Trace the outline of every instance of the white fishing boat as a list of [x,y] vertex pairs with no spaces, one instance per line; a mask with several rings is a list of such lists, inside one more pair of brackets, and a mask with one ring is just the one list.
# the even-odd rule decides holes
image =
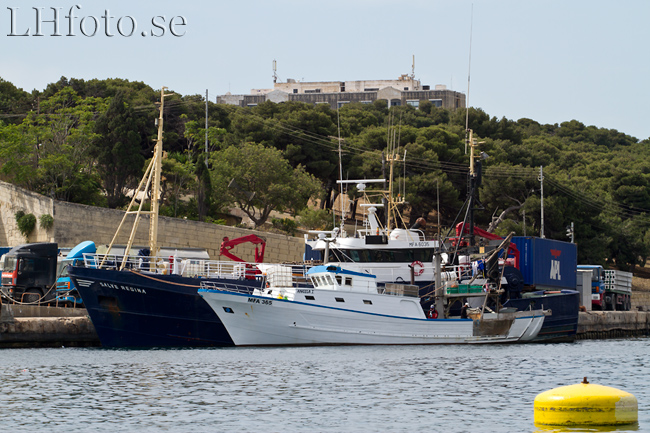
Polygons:
[[417,286],[390,284],[378,288],[375,275],[351,271],[332,265],[312,267],[306,275],[314,287],[302,288],[293,286],[291,272],[281,266],[273,266],[263,269],[267,277],[266,287],[255,290],[252,294],[233,285],[207,282],[203,283],[199,293],[216,313],[237,346],[294,345],[321,345],[386,344],[394,345],[514,343],[533,340],[540,330],[546,313],[542,310],[489,312],[478,308],[468,314],[468,318],[452,317],[433,319],[427,318],[421,306]]

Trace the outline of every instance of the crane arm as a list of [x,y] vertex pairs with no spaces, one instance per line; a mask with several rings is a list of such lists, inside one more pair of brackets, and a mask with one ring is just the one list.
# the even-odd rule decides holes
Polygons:
[[263,263],[266,241],[265,239],[255,235],[247,235],[245,236],[230,240],[228,237],[224,237],[220,247],[220,255],[224,255],[234,261],[240,262],[244,262],[246,261],[230,252],[234,247],[243,243],[249,242],[255,244],[255,263]]

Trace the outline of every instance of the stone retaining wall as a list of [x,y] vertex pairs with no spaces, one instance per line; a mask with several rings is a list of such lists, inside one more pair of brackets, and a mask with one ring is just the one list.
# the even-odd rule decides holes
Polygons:
[[[97,245],[109,245],[124,215],[123,211],[89,206],[59,201],[34,193],[4,182],[0,182],[0,245],[13,246],[29,242],[57,242],[60,247],[72,247],[85,240],[92,240]],[[224,237],[235,238],[254,233],[266,239],[265,262],[301,261],[304,250],[304,239],[278,234],[259,232],[247,229],[159,216],[158,239],[159,246],[174,248],[197,248],[206,249],[213,260],[219,260],[219,247]],[[54,217],[54,226],[48,230],[41,228],[39,224],[27,240],[19,233],[14,214],[20,210],[33,214],[38,218],[45,213]],[[149,236],[149,216],[143,216],[137,229],[134,245],[147,245]],[[127,243],[136,215],[128,215],[115,243],[123,245]],[[233,253],[247,261],[254,261],[254,246],[248,243],[237,246]]]
[[650,292],[645,291],[633,290],[631,298],[632,306],[632,310],[636,310],[639,308],[646,309],[650,309]]

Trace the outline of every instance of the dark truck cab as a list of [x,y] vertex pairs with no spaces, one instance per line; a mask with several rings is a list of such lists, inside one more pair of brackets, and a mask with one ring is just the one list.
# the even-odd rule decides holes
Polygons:
[[57,243],[32,243],[15,247],[5,254],[2,273],[2,291],[15,301],[29,303],[45,303],[55,301],[56,295],[56,290],[55,286],[57,265],[58,247]]

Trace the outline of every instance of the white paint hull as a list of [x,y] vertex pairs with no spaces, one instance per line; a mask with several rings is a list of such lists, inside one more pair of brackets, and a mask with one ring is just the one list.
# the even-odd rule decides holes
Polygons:
[[[512,314],[512,326],[500,335],[474,335],[474,321],[470,319],[445,319],[429,320],[425,318],[418,299],[384,295],[356,293],[335,293],[330,296],[344,298],[344,302],[326,302],[318,304],[237,293],[219,290],[200,290],[199,292],[218,315],[236,345],[347,345],[376,344],[395,345],[509,343],[535,338],[545,318],[541,311]],[[327,293],[314,290],[315,299],[324,299]],[[364,304],[362,300],[371,301],[370,305]]]

